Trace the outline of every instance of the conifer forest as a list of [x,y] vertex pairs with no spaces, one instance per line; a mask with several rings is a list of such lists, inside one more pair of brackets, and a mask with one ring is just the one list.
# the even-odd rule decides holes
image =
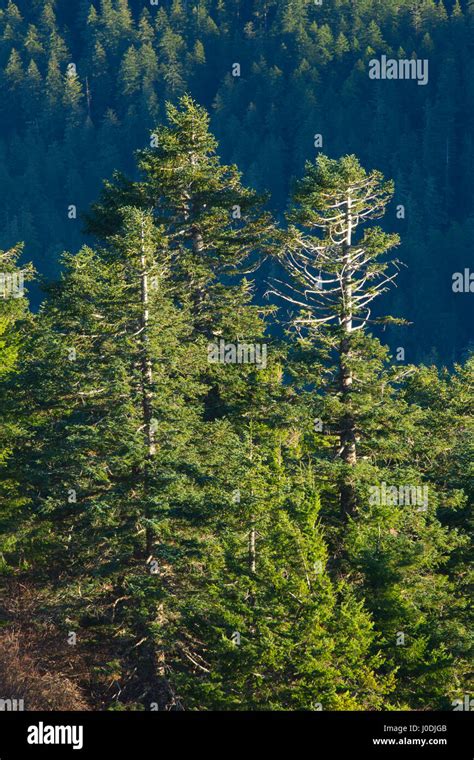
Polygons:
[[2,711],[315,712],[472,711],[472,505],[474,494],[474,3],[462,0],[0,0],[0,707]]

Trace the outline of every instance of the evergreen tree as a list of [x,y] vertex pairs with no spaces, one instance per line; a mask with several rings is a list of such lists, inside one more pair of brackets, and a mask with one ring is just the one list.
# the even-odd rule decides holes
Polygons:
[[132,96],[139,90],[140,84],[140,75],[141,77],[139,58],[135,47],[131,46],[126,52],[121,63],[119,78],[120,92],[123,92],[127,96]]
[[[354,514],[355,494],[351,481],[351,469],[357,464],[357,413],[354,407],[358,391],[353,384],[358,382],[357,371],[364,375],[367,355],[357,333],[370,324],[371,310],[369,305],[396,276],[387,274],[388,263],[379,260],[381,256],[399,242],[398,236],[385,234],[380,228],[372,227],[358,240],[354,237],[358,224],[382,216],[393,191],[392,184],[383,182],[380,172],[366,173],[354,156],[348,156],[336,161],[320,155],[314,164],[307,163],[305,176],[297,184],[293,198],[295,206],[289,219],[304,228],[290,227],[288,234],[286,264],[295,281],[282,289],[281,294],[288,301],[301,307],[303,311],[294,322],[297,330],[309,330],[322,340],[326,350],[336,354],[340,414],[335,422],[339,438],[338,454],[347,472],[341,483],[341,510],[344,515]],[[321,237],[313,234],[321,229]]]
[[[302,391],[304,423],[312,457],[319,464],[322,493],[322,513],[329,527],[328,538],[334,566],[351,578],[356,568],[362,573],[359,591],[380,635],[383,654],[397,671],[399,680],[393,696],[399,705],[442,707],[463,669],[456,662],[455,648],[447,641],[440,613],[453,590],[445,569],[451,554],[463,546],[463,538],[440,522],[440,503],[447,509],[457,509],[460,495],[451,489],[441,494],[436,483],[430,482],[424,463],[412,455],[421,415],[417,405],[407,405],[396,390],[399,383],[412,369],[390,367],[388,352],[365,328],[375,321],[392,322],[392,318],[371,319],[370,305],[394,277],[382,255],[399,240],[375,227],[356,237],[355,230],[359,223],[382,214],[392,188],[376,171],[368,175],[352,156],[334,162],[320,156],[296,187],[290,219],[300,225],[289,228],[286,261],[292,279],[280,291],[287,300],[301,308],[292,320],[298,336],[293,372]],[[336,501],[340,502],[345,523],[337,516]],[[409,684],[416,683],[416,698],[410,692]],[[322,228],[322,237],[313,233]]]
[[[162,709],[171,699],[165,676],[165,654],[160,644],[160,609],[166,596],[167,554],[162,542],[174,489],[186,492],[186,475],[195,426],[193,364],[204,354],[184,340],[188,329],[183,314],[177,311],[166,292],[167,243],[144,211],[124,210],[123,229],[99,255],[86,247],[74,257],[66,256],[63,282],[53,287],[33,344],[34,358],[25,357],[23,371],[35,387],[36,410],[29,451],[36,453],[23,459],[23,472],[34,496],[28,539],[35,568],[48,587],[48,569],[63,566],[55,590],[50,588],[51,614],[61,626],[67,618],[91,658],[94,646],[103,646],[102,631],[120,632],[117,646],[109,650],[109,663],[100,663],[97,688],[105,690],[110,666],[117,661],[125,700],[148,705],[156,699]],[[155,573],[155,556],[160,570]]]
[[37,27],[33,24],[29,24],[27,32],[24,41],[24,46],[30,56],[35,56],[41,59],[44,55],[44,48],[40,40]]
[[10,55],[2,77],[3,85],[5,93],[2,104],[2,115],[6,124],[12,126],[20,115],[19,102],[19,95],[23,83],[24,77],[23,63],[19,54],[15,48],[13,48]]
[[63,87],[63,83],[60,69],[58,61],[55,55],[53,53],[48,62],[46,78],[46,97],[48,105],[47,114],[50,124],[52,124],[57,114],[57,109],[60,102],[60,97]]
[[14,571],[8,560],[8,554],[12,552],[21,552],[22,530],[24,514],[27,504],[23,489],[11,472],[10,465],[12,453],[25,433],[15,399],[8,391],[8,385],[18,369],[18,365],[28,330],[31,326],[31,317],[29,313],[24,290],[25,280],[31,278],[33,271],[31,266],[20,268],[18,263],[22,247],[18,246],[8,251],[0,251],[0,395],[2,412],[0,419],[0,521],[1,528],[0,553],[0,566],[2,576],[7,576]]
[[247,299],[248,285],[223,285],[220,279],[235,272],[252,253],[266,251],[271,245],[267,239],[273,229],[270,216],[262,210],[262,200],[255,192],[243,187],[236,167],[222,165],[216,155],[216,142],[208,128],[209,119],[206,112],[185,95],[179,108],[170,105],[167,112],[169,125],[156,128],[151,137],[152,147],[139,153],[138,164],[144,180],[137,183],[127,183],[120,179],[114,184],[106,184],[102,200],[88,217],[88,230],[100,236],[113,231],[115,215],[122,204],[132,201],[153,210],[158,224],[166,224],[172,253],[172,272],[174,280],[181,285],[180,297],[189,301],[196,321],[196,329],[210,337],[225,329],[232,329],[233,337],[241,332],[237,324],[229,323],[229,303],[237,303],[239,290],[243,299]]
[[41,100],[43,88],[43,82],[41,74],[35,61],[31,60],[28,66],[23,84],[23,106],[25,113],[29,113],[31,117],[36,117],[37,115]]
[[79,119],[81,112],[81,107],[83,99],[83,93],[82,84],[75,69],[69,69],[65,76],[64,81],[63,104],[66,110],[66,117],[69,123],[76,123]]

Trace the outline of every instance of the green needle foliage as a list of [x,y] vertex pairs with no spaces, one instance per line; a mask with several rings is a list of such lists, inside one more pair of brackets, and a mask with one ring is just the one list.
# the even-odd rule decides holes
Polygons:
[[[47,709],[52,704],[45,685],[66,671],[78,706],[111,710],[348,710],[447,709],[468,691],[469,604],[468,537],[472,484],[472,359],[450,371],[400,363],[375,335],[368,304],[383,294],[392,277],[388,254],[399,238],[368,223],[384,214],[394,189],[377,171],[367,172],[353,155],[334,160],[322,156],[308,166],[292,197],[288,230],[280,231],[257,193],[243,186],[237,167],[221,163],[205,111],[187,96],[168,108],[166,124],[153,130],[150,147],[138,153],[138,180],[117,173],[87,217],[92,243],[62,257],[60,278],[48,286],[39,314],[29,314],[25,299],[0,296],[0,550],[4,625],[9,635],[22,630],[24,610],[29,609],[30,640],[42,640],[43,690],[34,704]],[[273,303],[261,308],[255,301],[256,286],[248,275],[264,261],[293,305],[289,320]],[[126,3],[103,3],[101,21],[119,50],[133,24]],[[17,275],[19,248],[0,254],[2,275]],[[137,57],[129,54],[122,75],[135,87]],[[178,61],[179,40],[166,36],[166,56]],[[180,3],[174,3],[172,17],[183,30],[188,23]],[[292,15],[284,12],[280,21],[291,34]],[[142,19],[141,34],[149,39],[151,21]],[[163,10],[155,22],[165,28],[170,20]],[[55,28],[51,7],[42,22]],[[318,43],[323,50],[328,33],[319,30]],[[201,7],[201,25],[210,24],[206,8]],[[179,87],[178,66],[171,73]]]

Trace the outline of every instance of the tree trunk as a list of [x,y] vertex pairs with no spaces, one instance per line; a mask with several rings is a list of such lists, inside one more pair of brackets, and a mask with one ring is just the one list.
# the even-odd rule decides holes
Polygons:
[[[148,495],[149,485],[149,466],[156,453],[155,431],[153,421],[153,368],[150,353],[149,318],[149,289],[148,266],[144,226],[142,221],[140,258],[141,300],[140,331],[140,355],[142,398],[142,417],[144,426],[147,448],[147,454],[143,469],[143,489],[145,508],[145,517],[149,517]],[[142,627],[142,636],[147,639],[141,646],[141,651],[138,661],[138,673],[142,682],[148,684],[147,695],[151,702],[156,702],[159,710],[167,710],[176,703],[166,675],[166,665],[164,651],[153,643],[148,624],[145,622]],[[147,558],[153,555],[154,543],[154,534],[152,529],[147,525],[145,529],[145,554]]]
[[[253,513],[250,518],[250,527],[248,541],[248,556],[249,570],[252,575],[255,575],[256,571],[256,539],[255,516]],[[253,461],[253,429],[252,422],[250,422],[250,461]],[[252,594],[249,601],[251,606],[255,605],[255,600]],[[253,500],[253,487],[251,487],[250,495]]]
[[[351,366],[351,342],[353,310],[352,276],[353,272],[351,258],[352,228],[351,198],[349,194],[347,201],[346,214],[346,240],[343,247],[343,256],[344,272],[342,280],[342,286],[343,304],[341,316],[342,337],[340,343],[339,361],[340,389],[344,411],[341,423],[340,435],[341,455],[342,460],[349,466],[354,466],[357,461],[355,422],[353,414],[351,397],[353,381],[353,376]],[[349,474],[346,474],[341,484],[340,493],[341,513],[346,517],[355,512],[355,492]]]
[[[148,487],[148,470],[149,462],[154,456],[156,452],[155,435],[153,424],[152,400],[153,396],[153,373],[152,364],[149,352],[149,311],[148,304],[149,300],[147,264],[144,237],[144,230],[142,224],[140,257],[141,279],[141,330],[140,334],[141,346],[142,405],[144,426],[147,445],[147,460],[144,466],[144,484],[145,498]],[[147,526],[146,531],[146,553],[148,558],[152,552],[153,546],[153,533]]]
[[[191,224],[191,238],[193,254],[198,257],[202,255],[204,248],[204,239],[201,231],[196,224]],[[200,285],[196,284],[193,300],[195,313],[198,316],[205,296],[205,289],[203,284]],[[185,214],[185,220],[190,221],[191,212],[194,214],[196,210],[194,202],[192,199],[192,192],[191,187],[188,187],[185,196],[188,202],[187,208]],[[197,157],[195,153],[191,153],[191,164],[197,167]],[[193,132],[192,137],[192,142],[195,143],[195,136]]]
[[255,574],[256,570],[256,533],[254,525],[254,518],[252,515],[251,522],[251,526],[249,536],[249,569],[252,574]]

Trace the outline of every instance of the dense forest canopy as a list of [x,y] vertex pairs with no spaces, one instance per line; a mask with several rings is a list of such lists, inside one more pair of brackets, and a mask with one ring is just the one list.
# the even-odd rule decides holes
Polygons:
[[[300,175],[305,161],[321,151],[333,157],[354,152],[367,167],[376,167],[395,180],[396,193],[384,223],[402,235],[400,257],[407,265],[388,301],[390,310],[413,323],[410,329],[389,333],[390,346],[404,345],[407,359],[452,362],[465,356],[471,339],[472,300],[467,293],[453,293],[452,276],[469,266],[469,253],[474,240],[472,167],[473,159],[473,4],[432,0],[323,0],[320,4],[310,0],[198,0],[161,0],[155,4],[141,0],[4,0],[0,14],[0,75],[2,91],[0,130],[1,182],[4,200],[0,212],[4,247],[25,240],[27,256],[48,279],[57,275],[60,251],[77,249],[83,239],[81,215],[96,197],[102,180],[116,169],[131,172],[133,150],[148,145],[150,130],[163,118],[165,103],[189,92],[210,111],[221,158],[240,167],[248,184],[259,191],[270,191],[269,206],[282,220],[293,178]],[[380,56],[429,60],[429,78],[425,87],[414,82],[377,80],[368,77],[369,61]]]
[[[474,358],[469,351],[471,299],[469,256],[472,233],[472,8],[427,0],[283,0],[171,2],[8,0],[0,15],[2,218],[0,277],[0,700],[23,700],[27,710],[468,710],[472,646],[470,605],[474,432]],[[398,61],[412,81],[386,78]]]

